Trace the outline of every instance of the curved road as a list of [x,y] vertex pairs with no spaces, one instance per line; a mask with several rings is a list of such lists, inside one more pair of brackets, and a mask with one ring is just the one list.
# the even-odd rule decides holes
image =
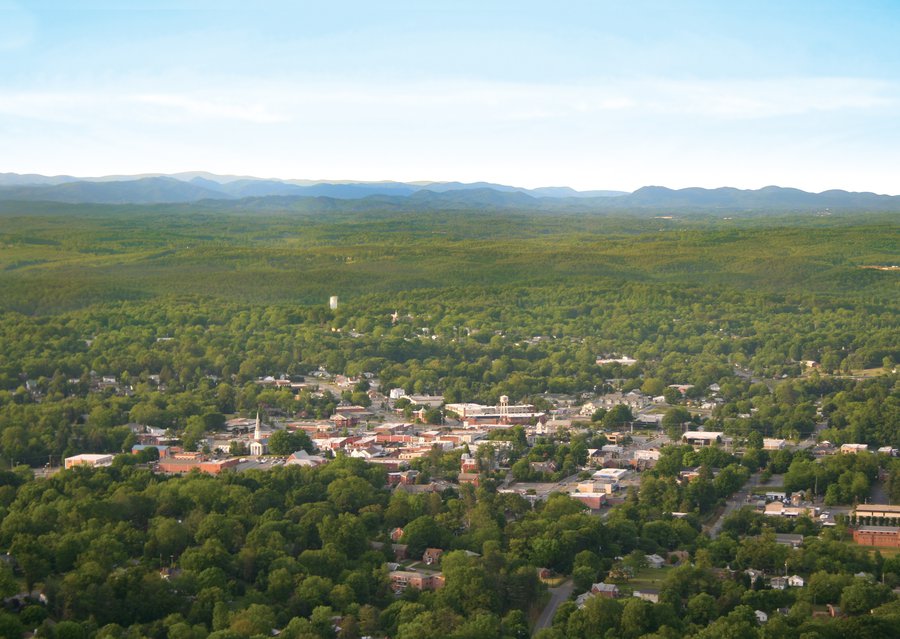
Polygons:
[[557,608],[565,601],[569,599],[574,589],[574,584],[571,579],[567,579],[558,587],[549,589],[551,597],[541,614],[533,630],[532,635],[536,634],[539,630],[550,627]]

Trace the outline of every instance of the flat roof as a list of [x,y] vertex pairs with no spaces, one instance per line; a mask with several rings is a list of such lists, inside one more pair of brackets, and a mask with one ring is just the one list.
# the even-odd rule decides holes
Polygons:
[[890,505],[868,504],[861,504],[856,506],[855,511],[858,515],[861,512],[888,512],[900,514],[900,505]]

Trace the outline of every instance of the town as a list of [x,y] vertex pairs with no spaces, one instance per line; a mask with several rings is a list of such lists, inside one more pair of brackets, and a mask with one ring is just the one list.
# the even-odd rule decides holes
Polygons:
[[[771,540],[784,559],[716,573],[723,579],[747,578],[753,588],[803,589],[813,574],[798,567],[798,574],[787,574],[790,553],[797,554],[808,540],[838,526],[852,544],[894,553],[900,548],[900,507],[886,504],[884,484],[898,449],[856,443],[832,444],[818,436],[828,425],[819,407],[816,427],[805,439],[740,438],[704,428],[703,423],[725,404],[719,383],[698,391],[690,384],[671,384],[655,397],[636,390],[614,390],[624,380],[606,379],[604,394],[546,394],[540,409],[532,404],[512,404],[504,394],[497,405],[445,402],[444,396],[408,394],[403,388],[384,388],[372,373],[349,378],[319,369],[300,379],[284,375],[257,378],[254,383],[261,389],[334,402],[334,413],[326,419],[309,419],[262,407],[252,416],[234,416],[184,447],[184,433],[130,423],[131,453],[153,472],[168,475],[258,472],[294,466],[316,469],[339,457],[360,460],[384,470],[387,490],[413,495],[459,493],[462,487],[486,487],[500,495],[513,495],[534,507],[559,494],[575,501],[593,516],[602,519],[646,489],[642,478],[655,483],[660,474],[650,472],[662,461],[678,485],[726,477],[740,460],[769,455],[768,469],[748,465],[721,487],[719,504],[685,510],[662,510],[664,520],[689,520],[712,539],[740,512],[761,517],[767,531],[804,530],[799,533],[775,532]],[[632,597],[659,604],[664,575],[692,558],[676,545],[650,553],[635,551],[612,565],[605,581],[566,581],[559,591],[572,594],[578,610],[592,599]],[[439,590],[445,585],[440,559],[450,548],[422,546],[399,526],[384,531],[385,541],[371,541],[372,548],[385,554],[389,581],[394,592]],[[871,490],[845,501],[835,499],[815,485],[790,489],[794,467],[785,458],[823,466],[842,459],[864,459],[875,475]],[[115,455],[85,453],[65,458],[64,468],[112,466]],[[547,584],[558,584],[561,576],[549,567],[539,567],[538,577]],[[127,392],[114,378],[104,378],[95,388]],[[635,359],[597,357],[599,364],[634,365]],[[563,599],[552,599],[542,617],[547,625]],[[772,609],[755,609],[755,622],[766,624]],[[835,603],[814,614],[841,615]],[[349,398],[363,399],[363,405],[350,403]],[[558,450],[570,449],[561,461]]]

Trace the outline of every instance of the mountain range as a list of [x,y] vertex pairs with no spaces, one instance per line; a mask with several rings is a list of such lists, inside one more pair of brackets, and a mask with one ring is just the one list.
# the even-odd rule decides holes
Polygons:
[[681,211],[686,210],[725,211],[808,211],[845,210],[900,211],[900,197],[838,190],[811,193],[797,189],[771,186],[756,190],[745,190],[727,187],[714,189],[695,188],[671,189],[659,186],[647,186],[630,193],[619,191],[577,191],[568,187],[546,187],[530,189],[485,182],[379,182],[284,180],[190,172],[167,175],[156,174],[91,178],[7,173],[0,174],[0,201],[40,201],[79,204],[113,204],[216,203],[227,208],[278,207],[331,210],[473,208],[582,211],[609,210]]

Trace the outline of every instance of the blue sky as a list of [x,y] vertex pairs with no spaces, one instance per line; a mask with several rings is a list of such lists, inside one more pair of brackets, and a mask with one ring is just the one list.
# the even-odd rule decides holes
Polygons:
[[196,170],[283,178],[495,181],[524,186],[568,185],[581,189],[633,189],[646,185],[758,188],[772,183],[817,191],[833,188],[900,194],[900,2],[693,2],[687,1],[453,2],[105,2],[0,0],[0,171],[92,175]]

